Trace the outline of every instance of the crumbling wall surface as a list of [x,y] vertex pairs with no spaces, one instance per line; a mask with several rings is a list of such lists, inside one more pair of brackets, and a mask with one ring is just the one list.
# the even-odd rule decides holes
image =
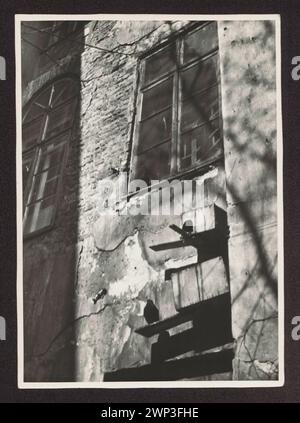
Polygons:
[[234,379],[276,379],[278,375],[277,312],[277,240],[276,151],[277,142],[276,125],[276,73],[275,50],[275,27],[270,21],[259,21],[239,22],[220,22],[219,31],[222,101],[222,108],[224,127],[225,166],[228,210],[228,220],[230,228],[229,255],[232,304],[233,334],[237,341],[234,374]]
[[[147,299],[152,299],[158,308],[162,319],[176,314],[171,281],[165,281],[165,271],[175,263],[188,264],[197,261],[196,250],[191,247],[157,253],[149,249],[151,245],[177,240],[180,236],[168,227],[171,222],[182,226],[182,216],[112,216],[104,217],[99,214],[104,202],[98,187],[99,181],[108,180],[118,183],[118,176],[113,173],[111,167],[128,170],[130,159],[135,116],[137,85],[139,80],[137,55],[162,42],[186,23],[180,22],[125,22],[99,22],[90,38],[90,43],[113,50],[116,54],[87,49],[82,56],[81,166],[81,181],[79,227],[79,240],[82,250],[76,293],[76,332],[77,336],[76,357],[76,379],[82,381],[97,381],[102,379],[104,373],[124,368],[134,367],[150,363],[151,344],[156,340],[157,336],[148,339],[136,333],[135,329],[145,325],[143,310]],[[224,209],[224,173],[220,167],[204,183],[202,206],[215,201]],[[103,288],[107,289],[107,295],[94,306],[92,299]],[[189,327],[191,322],[182,327],[170,330],[171,335]],[[215,197],[210,199],[210,184]]]

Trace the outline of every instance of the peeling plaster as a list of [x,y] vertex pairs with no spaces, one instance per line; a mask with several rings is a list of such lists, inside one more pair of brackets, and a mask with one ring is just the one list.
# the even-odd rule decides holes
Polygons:
[[140,291],[150,282],[157,279],[159,277],[159,273],[153,270],[153,268],[149,266],[147,261],[143,258],[138,239],[138,234],[135,235],[126,239],[124,243],[125,249],[124,255],[128,263],[126,276],[111,284],[108,291],[109,295],[118,297],[125,296],[129,296],[133,298],[137,297]]

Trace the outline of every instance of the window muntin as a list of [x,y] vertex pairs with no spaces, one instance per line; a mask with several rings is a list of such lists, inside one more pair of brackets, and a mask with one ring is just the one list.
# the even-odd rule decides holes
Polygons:
[[216,22],[209,22],[201,25],[192,31],[179,36],[176,41],[145,58],[141,63],[141,76],[136,131],[136,142],[134,146],[131,178],[148,181],[170,176],[199,167],[203,167],[221,158],[223,154],[222,145],[220,106],[219,69],[217,30]]
[[137,159],[136,168],[136,172],[139,179],[141,179],[149,184],[151,180],[166,178],[170,175],[171,165],[171,141],[168,141],[150,150],[145,153],[138,155]]
[[62,174],[66,155],[67,145],[71,136],[77,102],[78,84],[73,78],[64,78],[54,82],[31,101],[24,114],[23,125],[23,186],[24,208],[24,236],[28,235],[47,228],[53,224]]
[[154,87],[144,91],[142,95],[143,97],[142,107],[141,120],[145,119],[156,113],[172,107],[173,89],[173,78],[169,78],[163,81],[156,85]]
[[171,45],[150,56],[146,59],[144,73],[144,85],[151,83],[172,71],[176,68],[176,61],[177,57],[176,50],[176,44],[172,43]]

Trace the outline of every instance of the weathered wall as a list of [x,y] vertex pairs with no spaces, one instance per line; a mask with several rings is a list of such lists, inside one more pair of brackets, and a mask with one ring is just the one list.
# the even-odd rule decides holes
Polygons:
[[[183,22],[114,22],[102,21],[92,25],[89,43],[130,55],[114,54],[85,47],[80,59],[81,103],[78,119],[78,135],[71,146],[63,196],[55,230],[27,243],[25,247],[25,311],[27,380],[60,380],[65,370],[64,380],[101,381],[105,372],[149,363],[151,341],[135,333],[134,329],[145,324],[143,310],[146,300],[150,297],[157,304],[163,318],[175,313],[171,283],[165,280],[165,270],[177,263],[197,261],[193,247],[157,253],[149,249],[150,245],[179,238],[167,227],[172,221],[181,225],[181,218],[146,216],[104,218],[99,215],[99,197],[98,182],[106,178],[118,182],[111,170],[112,166],[127,169],[130,159],[138,78],[136,55],[168,38],[170,34],[183,26]],[[274,66],[274,36],[269,24],[261,22],[241,23],[219,23],[222,93],[224,124],[225,169],[217,168],[203,184],[203,206],[215,202],[226,211],[228,201],[228,215],[230,230],[229,252],[233,324],[234,336],[237,340],[234,378],[262,378],[277,377],[272,364],[276,363],[277,353],[274,336],[276,332],[276,304],[273,277],[269,273],[269,263],[276,261],[276,210],[276,179],[270,168],[276,149]],[[94,306],[92,299],[99,290],[105,287],[109,293]],[[52,76],[63,72],[63,68],[52,69]],[[51,73],[39,79],[39,84],[50,77]],[[70,357],[72,365],[67,368],[65,364]],[[31,84],[28,92],[33,93],[35,84]]]
[[[99,53],[88,49],[82,56],[82,78],[85,82],[82,92],[81,142],[82,146],[82,211],[79,218],[79,237],[83,247],[76,297],[77,301],[76,318],[84,315],[89,317],[81,320],[77,327],[77,349],[76,362],[78,380],[98,380],[103,377],[103,373],[127,367],[137,366],[150,363],[150,347],[155,337],[149,340],[135,333],[134,329],[144,325],[143,310],[147,299],[152,298],[160,310],[161,318],[166,318],[175,314],[173,294],[170,281],[165,281],[165,270],[178,262],[186,263],[197,260],[196,251],[193,247],[156,253],[149,249],[150,245],[178,239],[178,235],[167,227],[173,221],[181,226],[183,221],[180,216],[176,218],[151,216],[145,217],[104,218],[99,216],[99,193],[96,189],[98,181],[104,178],[116,180],[110,169],[111,166],[123,168],[128,166],[131,151],[132,133],[135,115],[135,100],[138,79],[136,58]],[[183,23],[123,22],[101,22],[90,43],[96,44],[101,38],[101,47],[107,47],[131,54],[143,52],[164,40],[174,31],[182,27]],[[215,201],[224,208],[224,174],[221,168],[204,184],[202,205]],[[108,291],[108,295],[96,307],[90,299],[104,286]],[[106,245],[105,227],[108,228],[111,245]],[[171,335],[179,330],[175,328],[170,331]],[[210,191],[215,198],[210,198]]]
[[269,21],[251,22],[221,22],[219,28],[222,100],[224,131],[226,186],[228,209],[228,220],[230,228],[229,255],[231,283],[233,330],[233,337],[237,340],[234,379],[276,379],[278,375],[277,314],[277,224],[276,171],[276,73],[275,50],[275,28]]

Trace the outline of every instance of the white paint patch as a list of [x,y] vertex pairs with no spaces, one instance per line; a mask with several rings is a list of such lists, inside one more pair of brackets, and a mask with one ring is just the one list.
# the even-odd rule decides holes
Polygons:
[[144,316],[144,309],[146,305],[146,302],[144,301],[138,301],[137,306],[138,306],[138,310],[136,314],[138,316]]
[[130,327],[126,325],[125,328],[125,330],[123,334],[123,347],[129,339],[130,335],[131,335],[131,331]]
[[186,266],[192,265],[197,263],[197,254],[195,255],[181,259],[175,260],[177,259],[169,259],[169,260],[165,262],[165,265],[166,269],[177,269]]
[[126,263],[128,263],[125,276],[114,283],[111,284],[108,291],[109,295],[118,297],[127,295],[134,299],[148,282],[158,279],[159,273],[153,270],[142,256],[142,251],[139,244],[138,238],[138,234],[135,235],[128,237],[124,243]]

